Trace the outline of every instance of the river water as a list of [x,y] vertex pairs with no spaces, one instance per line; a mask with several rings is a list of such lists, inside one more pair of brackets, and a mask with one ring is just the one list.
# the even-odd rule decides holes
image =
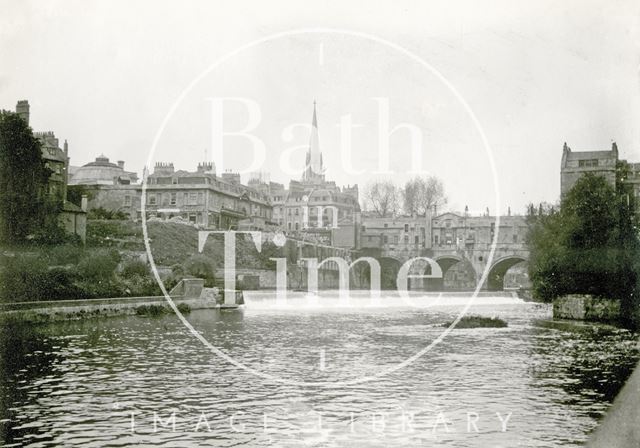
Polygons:
[[[637,334],[604,325],[550,324],[551,307],[505,297],[476,297],[468,313],[502,318],[509,323],[507,328],[454,329],[418,359],[406,362],[444,334],[442,324],[455,318],[469,299],[450,295],[406,301],[384,296],[378,304],[360,296],[345,302],[330,293],[316,301],[294,296],[285,303],[263,295],[249,295],[244,311],[199,310],[187,315],[187,320],[206,341],[233,359],[237,366],[215,354],[199,340],[173,315],[158,317],[117,317],[32,326],[5,323],[2,327],[2,400],[0,410],[2,436],[5,446],[42,446],[123,447],[138,444],[145,446],[285,446],[362,447],[368,446],[529,447],[581,446],[602,417],[638,359]],[[392,372],[365,383],[360,380],[396,368]]]

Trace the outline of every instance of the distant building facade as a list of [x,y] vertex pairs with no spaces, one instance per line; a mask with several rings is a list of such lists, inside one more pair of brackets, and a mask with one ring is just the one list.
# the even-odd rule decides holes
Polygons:
[[640,163],[629,163],[624,160],[619,159],[618,145],[614,142],[610,151],[572,151],[570,147],[565,143],[563,149],[561,164],[561,197],[564,197],[582,175],[589,173],[604,177],[611,186],[615,187],[616,180],[620,168],[626,164],[629,170],[628,175],[621,180],[631,186],[636,200],[636,212],[640,214]]
[[239,175],[228,172],[219,177],[215,172],[213,163],[200,163],[195,172],[175,171],[172,163],[157,163],[153,172],[147,178],[145,211],[149,216],[164,219],[179,217],[203,228],[226,230],[264,230],[274,226],[272,219],[272,208],[268,195],[248,186],[241,184]]
[[287,234],[317,241],[324,244],[332,244],[351,248],[357,245],[360,209],[358,185],[340,187],[333,181],[326,181],[325,170],[319,144],[319,135],[316,108],[314,102],[310,140],[302,173],[301,180],[291,180],[287,188],[282,184],[269,181],[263,177],[252,179],[249,184],[269,196],[273,207],[273,221]]

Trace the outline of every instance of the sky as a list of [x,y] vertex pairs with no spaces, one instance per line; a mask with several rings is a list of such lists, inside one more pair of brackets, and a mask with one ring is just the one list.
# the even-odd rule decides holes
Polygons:
[[[80,166],[103,154],[140,173],[148,162],[173,162],[177,169],[193,170],[199,161],[212,160],[220,170],[253,171],[268,172],[271,180],[286,183],[302,174],[314,100],[317,105],[320,144],[328,178],[340,185],[359,184],[361,189],[374,179],[390,179],[400,184],[417,174],[438,176],[444,183],[451,209],[523,211],[528,202],[558,201],[560,159],[564,141],[574,150],[605,150],[616,140],[622,158],[640,162],[640,3],[633,1],[351,1],[347,2],[251,1],[20,1],[0,0],[0,108],[13,109],[18,100],[29,99],[33,130],[50,130],[69,142],[71,165]],[[247,128],[250,136],[219,136]],[[420,160],[415,160],[411,145],[415,143]],[[390,155],[387,167],[380,153]],[[358,127],[345,126],[345,117]],[[344,141],[350,128],[351,143]]]

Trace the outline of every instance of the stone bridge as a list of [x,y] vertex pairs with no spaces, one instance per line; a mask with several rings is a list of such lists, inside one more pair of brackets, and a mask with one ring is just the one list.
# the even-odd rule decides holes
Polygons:
[[[363,253],[379,258],[391,276],[403,263],[412,258],[421,256],[431,258],[439,264],[443,272],[443,279],[414,279],[412,286],[415,289],[444,289],[448,282],[448,288],[465,289],[474,289],[482,279],[486,270],[487,275],[482,284],[482,289],[495,290],[504,290],[504,281],[509,270],[517,265],[524,267],[529,258],[529,251],[525,243],[527,228],[524,216],[501,216],[499,220],[492,216],[471,216],[452,213],[445,213],[440,215],[417,218],[408,217],[388,218],[363,218],[364,230],[362,240]],[[518,276],[518,282],[511,282],[512,287],[529,288],[529,281],[524,269],[514,269],[510,275],[510,280]],[[420,274],[429,269],[426,263],[416,265],[412,273]],[[496,230],[498,235],[493,256],[491,254],[494,237]]]
[[[529,251],[524,244],[500,243],[496,245],[492,259],[491,255],[491,245],[487,244],[476,245],[472,248],[442,247],[404,251],[383,251],[380,256],[380,260],[386,268],[395,271],[409,259],[421,256],[430,258],[436,261],[442,269],[443,279],[427,279],[423,280],[415,279],[412,283],[412,289],[419,289],[440,290],[445,288],[444,281],[451,269],[455,267],[457,271],[466,273],[470,278],[466,288],[475,287],[488,269],[487,275],[483,283],[482,289],[489,290],[503,290],[505,276],[510,269],[519,264],[529,262]],[[410,273],[415,274],[429,273],[429,267],[425,264],[417,263]]]

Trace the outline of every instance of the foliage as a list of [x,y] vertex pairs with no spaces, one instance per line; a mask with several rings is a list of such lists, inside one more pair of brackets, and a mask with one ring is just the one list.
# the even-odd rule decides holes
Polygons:
[[102,250],[100,251],[90,252],[86,257],[81,260],[77,267],[78,271],[82,278],[88,281],[105,282],[113,279],[116,267],[117,267],[121,257],[118,251],[114,250]]
[[178,311],[182,314],[188,314],[191,312],[191,308],[188,304],[183,302],[184,303],[179,303],[177,306]]
[[128,217],[123,211],[119,210],[115,211],[106,209],[103,207],[94,208],[88,211],[88,219],[109,220],[126,220]]
[[29,234],[39,229],[55,226],[56,209],[61,205],[47,195],[47,184],[51,172],[46,166],[41,154],[41,146],[28,124],[18,115],[12,112],[0,111],[0,240],[6,243],[15,243],[24,242]]
[[408,181],[402,191],[405,214],[423,216],[428,212],[446,203],[446,197],[444,193],[444,187],[442,181],[433,175],[425,178],[417,177]]
[[394,216],[398,214],[400,210],[400,204],[402,197],[402,190],[391,181],[378,180],[368,183],[363,192],[363,197],[366,207],[371,209],[380,217]]
[[216,267],[214,261],[205,255],[195,254],[190,257],[184,264],[184,272],[188,275],[205,280],[205,286],[214,286],[215,282],[215,275]]
[[531,251],[529,269],[535,296],[544,300],[551,300],[556,297],[570,293],[591,294],[598,297],[619,298],[629,307],[637,293],[638,271],[637,260],[640,255],[635,218],[633,213],[634,203],[620,183],[616,191],[603,177],[587,174],[579,179],[563,200],[559,212],[552,209],[534,214],[531,206],[528,217],[529,229],[527,240]]
[[89,187],[85,185],[69,185],[67,188],[67,201],[72,203],[78,206],[81,206],[82,197],[83,195],[87,196],[88,200],[95,198],[95,193],[94,189]]
[[[503,328],[508,326],[507,322],[497,317],[486,317],[475,315],[469,315],[467,316],[463,316],[454,328],[458,329],[479,328]],[[444,327],[449,327],[453,324],[453,320],[445,323],[440,326]]]
[[88,294],[76,285],[77,276],[74,272],[58,267],[49,269],[44,260],[36,257],[16,257],[6,264],[0,272],[0,296],[6,300],[19,301],[53,300],[68,299],[78,299],[87,298]]
[[141,316],[148,316],[155,317],[164,315],[168,312],[167,308],[161,305],[157,305],[151,304],[153,305],[141,305],[135,308],[135,312],[136,310],[136,315]]
[[121,269],[120,275],[124,278],[133,278],[137,276],[144,277],[149,275],[149,265],[145,262],[139,259],[132,259],[124,262]]

